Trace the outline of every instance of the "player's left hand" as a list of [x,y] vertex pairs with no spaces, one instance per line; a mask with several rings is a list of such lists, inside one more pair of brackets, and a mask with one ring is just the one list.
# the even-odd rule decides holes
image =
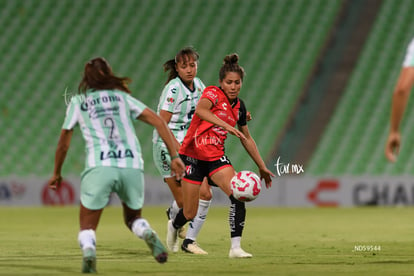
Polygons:
[[270,188],[272,184],[272,180],[271,177],[275,177],[275,176],[270,170],[265,167],[266,168],[259,168],[260,176],[260,178],[265,180],[266,188]]
[[247,111],[246,114],[246,121],[251,121],[252,120],[252,116],[250,111]]
[[54,175],[49,179],[48,184],[49,188],[54,189],[52,190],[57,190],[60,186],[62,181],[62,177],[59,175]]

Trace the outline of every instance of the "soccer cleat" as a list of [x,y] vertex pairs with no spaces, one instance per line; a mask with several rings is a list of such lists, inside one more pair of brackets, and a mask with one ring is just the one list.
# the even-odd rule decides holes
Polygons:
[[184,242],[181,246],[181,249],[185,252],[198,255],[206,255],[209,253],[200,248],[199,245],[194,241],[185,245]]
[[178,252],[178,246],[179,248],[178,241],[177,237],[178,235],[178,230],[173,227],[173,220],[169,220],[167,226],[167,247],[170,251],[174,252]]
[[159,239],[157,235],[154,231],[150,229],[146,229],[144,232],[143,236],[145,241],[150,249],[153,256],[156,260],[156,261],[160,263],[164,263],[167,262],[168,256],[167,250],[166,249]]
[[96,254],[95,250],[91,248],[88,248],[83,251],[82,271],[82,273],[97,273],[96,266]]
[[231,258],[251,258],[252,256],[252,254],[245,252],[242,248],[238,247],[239,248],[234,248],[230,249],[229,256]]

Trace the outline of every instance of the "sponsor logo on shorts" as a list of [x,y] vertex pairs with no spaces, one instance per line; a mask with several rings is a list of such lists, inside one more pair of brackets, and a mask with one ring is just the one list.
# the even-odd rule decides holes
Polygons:
[[192,166],[193,165],[189,165],[187,166],[186,167],[186,173],[187,175],[191,175],[194,171],[194,170]]

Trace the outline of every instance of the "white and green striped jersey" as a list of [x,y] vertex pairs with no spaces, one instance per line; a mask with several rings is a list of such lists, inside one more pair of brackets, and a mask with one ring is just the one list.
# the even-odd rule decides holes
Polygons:
[[[177,140],[181,143],[185,136],[188,129],[198,101],[205,87],[202,81],[198,78],[194,78],[194,91],[192,91],[183,83],[179,77],[171,80],[164,88],[161,94],[157,110],[158,114],[162,110],[164,110],[172,113],[172,117],[168,125]],[[156,130],[154,130],[153,137],[153,143],[162,142]]]
[[86,143],[86,168],[105,166],[124,168],[131,168],[144,169],[144,166],[141,151],[141,147],[135,132],[133,122],[143,111],[146,107],[146,105],[124,92],[116,90],[102,90],[98,91],[89,91],[85,94],[80,94],[72,97],[67,109],[65,118],[62,129],[73,129],[77,123],[79,125],[84,139]]
[[410,43],[408,47],[405,55],[403,63],[403,67],[413,67],[414,65],[414,38]]

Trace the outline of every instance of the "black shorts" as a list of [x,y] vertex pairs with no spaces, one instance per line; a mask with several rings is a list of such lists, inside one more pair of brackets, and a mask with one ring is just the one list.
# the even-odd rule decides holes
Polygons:
[[186,174],[182,179],[190,183],[201,185],[202,181],[203,181],[204,177],[209,177],[208,178],[216,172],[226,167],[232,167],[230,160],[225,156],[224,156],[217,160],[213,161],[206,161],[200,160],[180,154],[180,156],[184,163],[186,167]]

